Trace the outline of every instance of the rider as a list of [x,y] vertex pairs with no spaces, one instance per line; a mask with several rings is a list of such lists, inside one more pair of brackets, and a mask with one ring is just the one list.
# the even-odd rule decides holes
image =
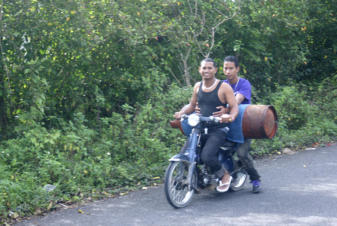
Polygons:
[[[223,71],[227,78],[228,79],[224,81],[231,86],[234,92],[236,100],[238,104],[251,104],[251,85],[249,81],[243,78],[237,76],[240,69],[239,64],[237,57],[233,56],[227,56],[224,60]],[[240,160],[243,164],[248,174],[249,174],[252,185],[252,190],[254,194],[260,192],[261,188],[260,176],[255,168],[253,163],[252,158],[249,153],[250,146],[251,140],[245,138],[244,143],[238,143],[237,149],[237,153]],[[221,110],[216,114],[216,116],[224,114],[227,110],[220,106]]]
[[[251,85],[249,81],[243,78],[238,77],[238,73],[240,69],[239,65],[238,60],[235,56],[227,56],[224,61],[223,71],[227,78],[224,82],[228,83],[232,88],[234,92],[236,101],[239,104],[251,104]],[[258,193],[261,189],[261,185],[260,176],[254,166],[252,158],[249,153],[250,146],[251,140],[246,139],[241,143],[237,142],[237,140],[231,140],[237,143],[237,153],[240,160],[243,164],[246,170],[249,175],[252,185],[252,189],[253,193]],[[225,113],[229,110],[222,106],[217,106],[218,111],[214,112],[212,116],[219,117]],[[189,134],[191,129],[183,120],[182,125],[185,135]],[[231,129],[227,137],[230,140]],[[197,107],[196,112],[200,111]],[[189,106],[187,104],[184,108]],[[188,144],[185,143],[184,147]],[[229,127],[231,128],[231,124]]]
[[194,86],[193,93],[189,104],[183,107],[180,111],[175,113],[174,117],[179,120],[183,114],[189,114],[195,111],[197,104],[197,102],[200,109],[200,113],[204,116],[211,116],[216,111],[218,106],[225,106],[227,103],[229,107],[229,113],[223,114],[221,116],[221,125],[208,128],[208,133],[203,134],[202,139],[203,149],[202,147],[201,159],[217,177],[221,179],[216,189],[220,192],[226,192],[229,188],[232,178],[226,169],[222,167],[218,160],[218,151],[221,145],[223,145],[225,141],[226,135],[224,128],[227,123],[234,121],[238,113],[238,108],[232,88],[227,83],[223,83],[215,77],[217,70],[214,60],[210,58],[206,58],[200,62],[199,72],[202,78],[202,82],[197,82]]

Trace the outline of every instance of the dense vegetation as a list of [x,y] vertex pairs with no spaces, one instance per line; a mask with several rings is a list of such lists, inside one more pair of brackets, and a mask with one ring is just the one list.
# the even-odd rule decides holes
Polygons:
[[[274,140],[256,140],[253,144],[254,154],[259,155],[277,152],[286,147],[295,149],[316,143],[325,143],[336,140],[337,128],[337,40],[336,5],[334,0],[249,0],[245,1],[157,0],[26,0],[0,0],[0,222],[53,209],[59,204],[123,193],[128,190],[161,182],[168,157],[177,152],[184,139],[178,130],[169,128],[168,123],[175,111],[188,101],[193,83],[200,79],[196,69],[200,60],[209,55],[221,65],[225,55],[237,55],[241,62],[241,76],[249,79],[253,86],[253,102],[260,104],[271,104],[277,109],[279,120],[279,130]],[[225,78],[220,72],[218,78]]]

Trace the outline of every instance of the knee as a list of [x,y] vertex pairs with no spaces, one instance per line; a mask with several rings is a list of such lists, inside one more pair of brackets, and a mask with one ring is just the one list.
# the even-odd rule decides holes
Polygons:
[[241,161],[245,160],[245,155],[243,155],[243,154],[238,152],[237,155],[238,153],[238,157]]
[[207,156],[206,154],[202,152],[201,154],[201,158],[202,162],[206,164],[209,160],[208,154]]
[[202,162],[207,165],[212,165],[214,161],[218,160],[213,157],[215,156],[212,156],[206,153],[202,153],[201,158]]
[[237,154],[238,158],[243,159],[247,156],[246,155],[245,151],[239,148],[238,150],[237,148]]
[[244,145],[239,145],[239,146],[236,151],[239,158],[247,158],[248,154],[248,148]]

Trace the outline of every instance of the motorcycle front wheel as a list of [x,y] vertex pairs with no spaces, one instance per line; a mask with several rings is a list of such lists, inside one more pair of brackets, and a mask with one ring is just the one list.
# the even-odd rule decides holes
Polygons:
[[[170,162],[165,174],[165,182],[164,186],[166,198],[171,205],[176,208],[182,208],[187,206],[191,202],[194,192],[193,185],[189,187],[188,176],[188,172],[189,164],[185,162],[179,161],[174,162]],[[196,172],[193,175],[192,183],[196,183]]]

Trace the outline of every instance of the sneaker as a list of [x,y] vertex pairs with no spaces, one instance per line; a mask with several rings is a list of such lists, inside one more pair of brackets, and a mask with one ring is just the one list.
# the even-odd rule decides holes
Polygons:
[[259,193],[261,190],[261,182],[259,180],[256,180],[252,181],[252,192],[255,193]]
[[217,191],[220,192],[224,192],[228,191],[228,190],[230,186],[230,184],[232,180],[232,175],[231,177],[230,175],[228,180],[226,180],[226,176],[223,176],[221,180],[220,179],[219,184],[216,188]]

